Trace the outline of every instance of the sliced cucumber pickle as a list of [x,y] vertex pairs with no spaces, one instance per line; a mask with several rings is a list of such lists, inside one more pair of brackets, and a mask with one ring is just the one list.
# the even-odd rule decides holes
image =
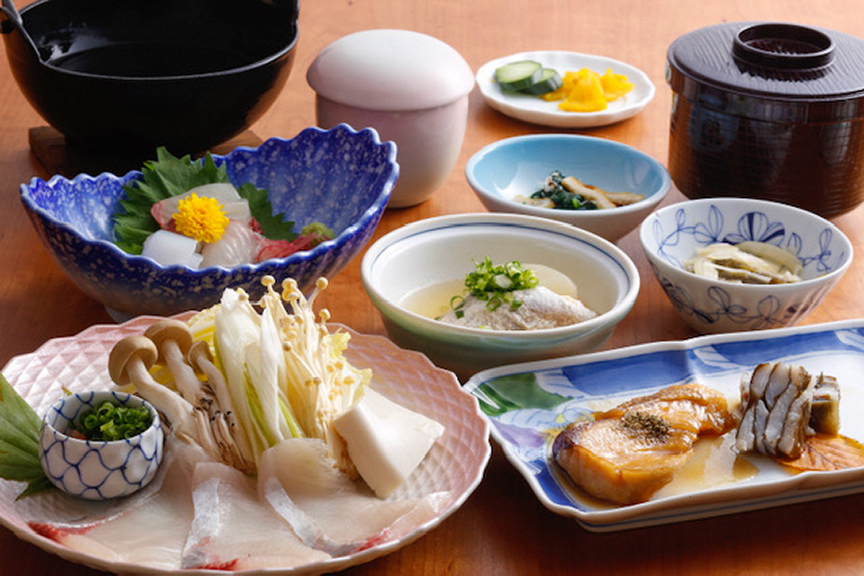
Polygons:
[[494,75],[496,81],[503,90],[512,91],[521,91],[535,84],[541,79],[543,71],[542,65],[538,62],[530,60],[524,60],[506,64],[496,69]]
[[543,68],[541,71],[541,78],[535,83],[522,90],[524,93],[537,96],[549,93],[555,91],[563,85],[563,80],[556,70],[549,68]]

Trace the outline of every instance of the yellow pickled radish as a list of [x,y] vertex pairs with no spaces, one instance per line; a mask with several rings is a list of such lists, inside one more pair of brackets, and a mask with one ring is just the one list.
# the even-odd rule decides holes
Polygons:
[[622,96],[633,90],[634,84],[628,80],[626,76],[622,74],[614,74],[611,69],[607,69],[605,73],[600,78],[601,85],[605,96],[608,101],[613,100]]

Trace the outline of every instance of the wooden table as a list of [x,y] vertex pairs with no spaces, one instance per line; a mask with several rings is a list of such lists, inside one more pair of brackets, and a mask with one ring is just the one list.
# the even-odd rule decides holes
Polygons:
[[[864,496],[855,496],[684,523],[609,534],[594,534],[544,508],[496,447],[482,483],[461,509],[428,535],[398,552],[346,572],[360,574],[533,574],[570,572],[643,574],[666,573],[864,573]],[[656,99],[637,117],[613,126],[577,132],[625,142],[666,163],[671,95],[664,78],[666,48],[676,37],[703,26],[729,21],[772,20],[816,25],[864,37],[864,13],[856,0],[706,0],[697,3],[678,0],[608,0],[588,3],[546,0],[301,0],[300,35],[293,73],[275,105],[252,129],[261,137],[290,137],[315,122],[313,95],[305,80],[306,69],[322,47],[347,34],[369,28],[404,28],[434,35],[460,51],[474,71],[490,59],[522,51],[548,49],[584,52],[620,59],[645,70],[657,87]],[[18,200],[18,185],[34,176],[50,176],[28,147],[28,129],[44,124],[22,96],[3,57],[0,70],[0,367],[15,355],[30,352],[49,339],[74,334],[93,324],[111,322],[103,307],[83,295],[61,272],[41,245]],[[486,107],[477,89],[471,94],[469,123],[462,153],[450,177],[432,199],[417,207],[386,212],[375,238],[405,223],[440,214],[484,211],[462,176],[467,159],[482,146],[505,137],[549,130],[512,120]],[[608,342],[607,348],[694,336],[668,303],[642,255],[635,232],[618,243],[638,265],[644,283],[635,307]],[[337,320],[365,333],[383,333],[382,323],[361,286],[358,258],[335,278],[323,301]],[[84,575],[95,571],[66,562],[0,529],[0,574]],[[860,257],[825,302],[806,319],[806,325],[864,316],[864,261]],[[849,235],[859,254],[864,254],[864,211],[857,209],[834,220]],[[679,202],[684,198],[675,190],[665,202]]]

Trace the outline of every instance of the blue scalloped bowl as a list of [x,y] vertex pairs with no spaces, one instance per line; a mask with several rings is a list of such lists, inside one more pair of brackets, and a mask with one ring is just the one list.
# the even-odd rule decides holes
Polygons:
[[96,176],[80,175],[71,180],[58,175],[46,182],[38,178],[20,187],[21,201],[43,243],[66,274],[86,294],[104,304],[116,321],[143,314],[170,315],[189,310],[199,310],[217,303],[224,289],[242,287],[255,299],[263,293],[260,277],[271,274],[278,280],[293,277],[303,291],[310,291],[318,277],[332,278],[366,245],[381,218],[399,173],[394,143],[382,143],[374,129],[354,130],[344,124],[329,130],[308,128],[292,139],[272,138],[256,148],[240,147],[223,156],[213,156],[217,164],[226,163],[229,177],[236,186],[247,181],[268,190],[275,212],[283,212],[299,226],[319,220],[330,227],[338,236],[311,249],[283,258],[229,268],[215,266],[197,270],[183,265],[162,266],[149,258],[127,254],[113,243],[113,217],[123,196],[123,185],[141,177],[139,170],[121,176],[105,173]]
[[[746,198],[716,198],[688,201],[667,206],[650,215],[641,225],[640,240],[654,274],[679,315],[698,333],[716,333],[785,327],[797,324],[817,307],[850,267],[853,257],[853,246],[843,232],[829,221],[810,212],[780,203]],[[737,243],[748,240],[772,243],[796,254],[803,264],[802,281],[789,284],[755,285],[708,279],[685,270],[684,263],[695,255],[697,249],[716,242]]]

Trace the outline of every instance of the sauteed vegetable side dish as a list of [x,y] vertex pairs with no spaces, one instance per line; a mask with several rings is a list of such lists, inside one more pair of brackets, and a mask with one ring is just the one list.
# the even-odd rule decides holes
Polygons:
[[584,183],[572,175],[567,177],[559,171],[555,170],[548,177],[541,188],[527,197],[518,194],[513,198],[518,202],[546,208],[566,210],[598,210],[609,209],[632,204],[645,199],[645,195],[629,192],[608,192],[596,186]]

